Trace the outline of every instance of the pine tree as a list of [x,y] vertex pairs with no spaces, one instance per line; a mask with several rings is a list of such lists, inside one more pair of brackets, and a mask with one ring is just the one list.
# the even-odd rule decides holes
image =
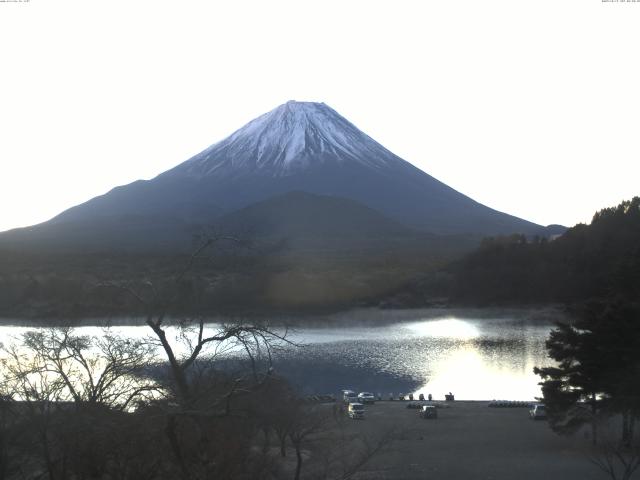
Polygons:
[[558,363],[556,367],[535,368],[534,372],[542,377],[541,385],[551,427],[558,433],[572,433],[586,423],[591,423],[594,443],[597,437],[596,427],[599,417],[619,412],[623,417],[623,441],[628,442],[632,439],[635,420],[640,414],[640,308],[635,304],[614,302],[593,302],[577,310],[576,319],[570,323],[557,324],[556,329],[552,331],[546,345],[550,357]]

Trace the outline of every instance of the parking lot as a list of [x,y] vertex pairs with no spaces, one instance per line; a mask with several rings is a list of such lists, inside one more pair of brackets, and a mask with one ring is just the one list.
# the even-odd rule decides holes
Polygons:
[[582,434],[572,438],[560,437],[551,431],[546,421],[529,419],[528,408],[488,408],[488,402],[457,401],[451,402],[438,402],[438,419],[420,419],[417,410],[405,408],[408,402],[394,401],[384,401],[366,406],[365,420],[349,420],[348,429],[373,437],[388,432],[396,437],[385,452],[374,458],[357,477],[371,479],[457,479],[578,480],[601,479],[606,477],[590,463],[588,456],[590,442]]

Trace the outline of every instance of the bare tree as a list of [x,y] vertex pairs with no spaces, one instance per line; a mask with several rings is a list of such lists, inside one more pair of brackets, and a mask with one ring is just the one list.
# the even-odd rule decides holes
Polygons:
[[395,440],[405,433],[393,427],[367,435],[359,432],[355,433],[350,430],[344,416],[334,417],[335,421],[330,427],[326,435],[323,435],[315,449],[315,453],[318,458],[316,473],[313,478],[325,480],[348,480],[360,472],[372,460],[387,450]]
[[15,403],[10,395],[0,389],[0,480],[7,480],[14,477],[20,469],[20,456],[17,451],[16,445],[20,439],[21,435],[20,429],[16,418],[17,414],[15,407]]
[[[203,316],[173,320],[169,314],[175,306],[185,304],[187,298],[196,303],[201,300],[202,292],[193,291],[203,285],[193,275],[197,262],[210,260],[207,250],[220,244],[245,245],[239,238],[215,234],[204,238],[189,259],[184,269],[177,273],[171,283],[160,288],[149,279],[136,285],[108,283],[101,285],[118,289],[132,295],[146,313],[145,322],[152,334],[149,340],[150,345],[161,351],[167,363],[170,376],[165,404],[166,436],[182,477],[186,479],[203,478],[221,470],[222,462],[212,460],[225,451],[222,445],[217,445],[217,451],[212,451],[216,433],[212,429],[212,424],[224,425],[226,418],[233,416],[246,418],[238,421],[246,424],[247,408],[238,408],[241,396],[249,394],[270,378],[272,357],[275,350],[290,342],[286,328],[274,328],[266,322],[242,320],[220,324],[208,324]],[[215,368],[219,357],[240,357],[249,361],[250,369],[233,377]]]
[[[290,389],[276,385],[276,393],[272,396],[266,395],[262,414],[267,425],[276,435],[279,441],[278,450],[281,461],[285,458],[287,446],[295,452],[294,462],[283,462],[283,466],[288,465],[287,471],[295,479],[307,478],[321,480],[347,480],[358,473],[374,458],[387,449],[400,433],[396,428],[370,431],[366,434],[350,428],[354,423],[343,415],[338,415],[334,405],[316,403],[298,396]],[[277,403],[268,401],[277,398]]]
[[[198,297],[191,291],[185,294],[187,279],[194,269],[197,262],[211,260],[208,251],[213,247],[221,244],[248,247],[248,242],[235,236],[214,232],[199,238],[199,245],[188,259],[184,268],[176,274],[168,289],[159,290],[150,279],[143,281],[144,289],[134,287],[129,284],[104,283],[100,286],[119,289],[134,297],[146,312],[145,323],[153,333],[153,344],[162,349],[170,369],[175,388],[176,399],[183,409],[190,409],[194,400],[190,378],[199,359],[206,357],[211,360],[222,352],[242,351],[251,362],[254,379],[258,378],[257,366],[260,360],[264,360],[265,372],[269,372],[273,351],[284,344],[292,344],[287,337],[287,329],[277,329],[263,321],[239,321],[207,326],[205,317],[183,318],[178,321],[171,320],[168,313],[173,305],[183,303],[182,296]],[[167,328],[174,328],[176,332],[173,342]]]
[[40,459],[43,468],[50,480],[67,479],[71,472],[104,471],[109,460],[105,445],[110,442],[112,423],[123,421],[123,417],[110,413],[130,411],[136,402],[147,399],[158,391],[158,384],[141,376],[142,369],[153,355],[147,343],[121,337],[106,329],[100,337],[76,335],[73,329],[64,327],[30,331],[14,342],[0,348],[2,388],[3,393],[15,399],[14,418],[28,433],[29,441],[35,448],[25,445],[25,452],[31,464],[37,464],[36,458]]
[[303,463],[303,447],[306,441],[312,436],[325,429],[329,418],[327,412],[315,407],[309,407],[305,408],[299,401],[294,411],[288,412],[288,417],[290,420],[288,430],[288,436],[295,451],[296,455],[296,464],[294,476],[294,480],[300,480],[301,474]]
[[58,464],[59,456],[55,453],[56,446],[51,434],[53,412],[62,396],[65,388],[62,380],[54,376],[48,375],[42,358],[30,355],[15,344],[2,347],[2,357],[0,365],[2,369],[2,392],[5,397],[17,397],[20,401],[20,408],[15,408],[15,415],[20,417],[33,433],[38,452],[38,456],[42,461],[42,466],[49,480],[56,480],[64,477],[59,474]]
[[[636,438],[625,438],[621,440],[617,432],[613,432],[612,423],[613,417],[599,419],[600,442],[598,446],[594,447],[588,457],[590,462],[593,464],[613,480],[629,480],[640,467],[640,439]],[[627,427],[623,424],[623,430]],[[628,421],[624,418],[624,422]]]
[[98,404],[125,411],[136,401],[144,398],[158,391],[158,385],[142,376],[144,367],[154,360],[154,352],[145,341],[126,338],[115,334],[109,329],[104,329],[101,336],[77,335],[71,327],[62,327],[30,331],[24,334],[19,347],[32,359],[31,374],[38,374],[59,386],[57,393],[58,400],[73,401],[77,403]]

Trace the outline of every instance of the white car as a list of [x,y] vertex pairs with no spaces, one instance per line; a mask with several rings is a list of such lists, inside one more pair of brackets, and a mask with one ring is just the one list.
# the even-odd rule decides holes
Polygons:
[[349,403],[354,402],[358,400],[357,394],[354,391],[350,390],[342,390],[343,400],[344,403]]
[[546,409],[544,404],[534,404],[529,411],[530,418],[534,420],[542,419],[546,419]]
[[358,394],[358,399],[361,403],[366,404],[371,404],[375,403],[375,397],[373,393],[367,392],[362,392]]

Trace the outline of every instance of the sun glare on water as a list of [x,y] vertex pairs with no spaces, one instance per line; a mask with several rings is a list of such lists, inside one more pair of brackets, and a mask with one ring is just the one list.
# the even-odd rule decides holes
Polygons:
[[438,338],[445,337],[460,340],[471,340],[480,336],[480,332],[478,328],[470,322],[452,318],[438,320],[427,320],[406,325],[405,328],[410,331],[414,335],[420,337],[434,337]]

